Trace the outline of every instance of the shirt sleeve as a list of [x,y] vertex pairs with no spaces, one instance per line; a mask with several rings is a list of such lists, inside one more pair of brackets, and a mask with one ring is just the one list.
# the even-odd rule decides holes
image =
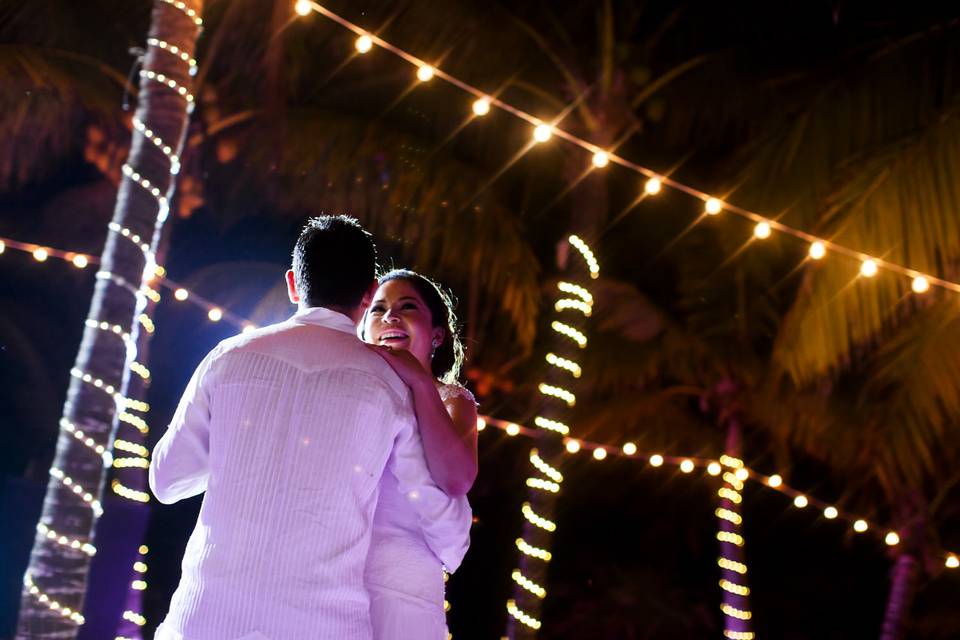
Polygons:
[[149,484],[153,493],[161,503],[168,504],[203,493],[207,487],[209,471],[210,383],[209,370],[217,350],[213,350],[198,366],[186,388],[168,429],[154,448],[149,469]]
[[433,481],[428,469],[414,414],[409,409],[409,416],[400,418],[402,426],[394,442],[394,448],[388,462],[388,469],[397,478],[399,490],[417,514],[420,526],[428,546],[443,564],[446,570],[451,573],[458,568],[469,547],[470,539],[469,533],[472,522],[472,510],[466,497],[452,498],[439,488]]

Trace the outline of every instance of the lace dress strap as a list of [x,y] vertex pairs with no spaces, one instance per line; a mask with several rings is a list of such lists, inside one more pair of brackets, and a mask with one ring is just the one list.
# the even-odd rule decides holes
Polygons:
[[445,403],[449,400],[456,397],[462,397],[475,404],[477,403],[472,393],[465,387],[455,383],[442,385],[438,390],[441,400]]

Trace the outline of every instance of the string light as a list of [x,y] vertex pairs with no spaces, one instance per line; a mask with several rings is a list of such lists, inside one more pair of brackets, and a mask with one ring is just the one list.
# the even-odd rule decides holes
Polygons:
[[573,393],[560,387],[544,383],[540,383],[538,388],[541,393],[548,396],[555,397],[564,401],[570,408],[576,404],[576,398]]
[[563,476],[558,470],[550,465],[541,458],[537,449],[531,449],[529,460],[534,467],[553,481],[557,483],[563,483]]
[[695,464],[691,459],[686,459],[681,462],[680,466],[680,470],[684,473],[690,473],[695,469]]
[[506,434],[510,436],[515,436],[520,433],[520,429],[519,425],[513,424],[509,424],[505,430]]
[[373,41],[369,35],[364,34],[358,37],[355,42],[355,48],[359,54],[363,54],[367,53],[372,49],[373,45]]
[[48,474],[53,477],[69,489],[91,508],[96,517],[102,516],[103,510],[100,501],[94,498],[93,494],[86,490],[69,476],[68,476],[60,469],[56,467],[51,467]]
[[578,250],[587,264],[591,277],[595,280],[599,275],[599,265],[592,251],[585,241],[576,235],[570,235],[568,239],[569,243]]
[[51,610],[70,620],[79,625],[83,625],[85,621],[84,616],[68,607],[53,599],[45,593],[40,590],[33,580],[29,571],[24,574],[24,584],[30,594],[37,599],[38,602],[45,605]]
[[544,598],[546,595],[546,590],[541,586],[524,576],[519,569],[515,569],[511,575],[513,580],[522,587],[540,598]]
[[724,630],[724,637],[730,640],[755,640],[755,634],[752,632],[744,632],[729,630]]
[[771,487],[776,488],[780,487],[783,483],[781,475],[775,474],[770,476],[767,480],[767,484]]
[[111,487],[114,492],[115,493],[120,496],[138,502],[146,503],[150,501],[150,497],[148,493],[132,489],[123,485],[117,480],[113,480]]
[[594,459],[599,460],[604,460],[607,456],[607,450],[601,447],[598,447],[593,450],[593,454]]
[[765,221],[757,223],[754,229],[754,235],[759,239],[765,239],[770,237],[771,233],[771,228],[769,223]]
[[312,11],[312,3],[308,0],[298,0],[295,4],[295,12],[301,16],[305,16],[309,15]]
[[563,281],[556,283],[559,290],[564,293],[577,296],[585,303],[592,306],[594,300],[592,294],[585,288],[579,285]]
[[486,420],[482,417],[478,417],[476,427],[478,432],[482,431],[486,428],[487,424]]
[[623,445],[622,450],[625,455],[630,456],[637,454],[637,447],[633,442],[628,442]]
[[39,262],[43,262],[47,260],[49,256],[48,251],[44,248],[38,248],[33,251],[33,256],[35,260]]
[[417,70],[416,74],[419,81],[424,82],[428,82],[433,78],[435,74],[435,70],[432,66],[428,65],[420,65]]
[[794,499],[794,505],[798,508],[804,508],[808,506],[809,502],[806,496],[802,495],[797,495]]
[[549,125],[541,123],[534,128],[533,137],[536,142],[542,143],[548,141],[552,135],[552,127]]
[[742,467],[735,470],[735,475],[740,481],[744,481],[749,478],[749,472],[746,468]]
[[592,163],[595,167],[600,168],[606,167],[609,163],[609,155],[605,152],[601,150],[597,150],[592,157]]
[[215,307],[208,311],[208,317],[211,321],[216,322],[220,321],[223,317],[223,313],[221,309]]
[[885,543],[889,546],[896,546],[900,541],[899,535],[895,532],[892,531],[887,533],[884,539]]
[[715,461],[709,463],[707,467],[707,473],[712,476],[717,476],[721,473],[722,469],[721,465]]
[[547,491],[551,493],[559,493],[559,484],[554,482],[537,478],[528,478],[526,481],[526,485],[531,488]]
[[580,442],[575,439],[568,439],[565,444],[565,448],[569,453],[574,454],[580,451],[581,447]]
[[571,429],[566,425],[560,422],[539,416],[537,416],[534,420],[535,425],[541,428],[556,432],[562,435],[568,435]]
[[658,454],[654,454],[649,457],[649,464],[654,467],[659,467],[663,465],[664,461],[664,457]]
[[548,353],[545,358],[548,363],[561,369],[563,369],[571,373],[576,378],[580,378],[582,374],[582,369],[575,361],[560,357],[552,353]]
[[878,269],[876,261],[872,259],[866,259],[862,261],[860,268],[860,274],[865,277],[870,278],[876,275],[878,271]]
[[838,517],[839,513],[837,509],[833,506],[829,506],[824,509],[823,513],[825,518],[830,519],[834,519]]
[[945,565],[947,568],[954,569],[960,567],[960,558],[953,554],[947,556],[945,561]]
[[575,328],[559,321],[553,321],[551,324],[551,328],[558,333],[567,337],[576,342],[580,348],[584,348],[587,343],[587,339],[585,335]]
[[96,547],[88,542],[83,540],[71,538],[58,533],[41,521],[37,523],[36,530],[45,538],[62,546],[81,551],[91,557],[96,554]]
[[552,559],[552,555],[548,550],[541,549],[529,544],[522,538],[517,538],[516,541],[517,548],[526,555],[548,562]]
[[648,179],[645,183],[644,188],[645,192],[649,195],[656,195],[660,193],[662,189],[662,184],[661,179],[654,177]]
[[868,531],[868,524],[864,519],[859,519],[854,522],[853,529],[858,533],[862,533]]
[[86,268],[89,264],[89,260],[86,256],[81,254],[78,254],[73,257],[71,261],[73,265],[80,269]]
[[[763,217],[756,213],[730,204],[690,186],[660,175],[650,169],[608,152],[603,152],[612,160],[625,167],[650,179],[656,179],[661,185],[665,184],[690,196],[701,199],[705,204],[705,212],[709,215],[716,215],[725,209],[756,222],[763,222]],[[566,131],[558,129],[544,123],[531,114],[498,99],[490,101],[512,115],[534,126],[534,141],[545,142],[555,133],[567,141],[593,154],[597,154],[598,146]],[[793,228],[778,222],[775,226],[777,230],[817,246],[810,248],[811,258],[816,259],[828,247],[850,258],[862,257],[860,252],[832,243],[826,243],[801,230]],[[319,4],[306,3],[305,8],[317,11],[335,22],[357,34],[365,34],[365,30]],[[483,91],[445,72],[437,75],[461,90],[476,97],[485,97]],[[377,44],[411,64],[421,67],[425,64],[417,57],[379,38]],[[931,278],[930,283],[960,293],[960,284],[937,278]],[[912,277],[910,269],[896,264],[883,261],[882,266],[888,270]]]
[[725,579],[721,579],[719,584],[722,589],[736,595],[747,596],[751,593],[748,587],[740,585]]
[[109,465],[112,460],[112,454],[106,450],[104,446],[97,444],[95,440],[85,434],[66,418],[61,418],[60,425],[63,429],[72,435],[78,440],[91,449],[103,459],[104,465]]
[[555,308],[556,311],[561,312],[565,310],[572,309],[580,312],[585,316],[589,317],[592,313],[592,307],[588,304],[580,300],[564,299],[556,301]]
[[509,599],[507,602],[507,610],[510,615],[523,624],[535,630],[539,630],[542,622],[528,615],[517,607],[515,600]]
[[930,287],[929,281],[925,277],[921,276],[917,276],[913,278],[911,283],[911,287],[914,292],[918,294],[922,294],[928,291]]
[[553,522],[536,514],[533,510],[529,502],[524,502],[521,509],[522,513],[527,520],[536,526],[550,532],[554,532],[556,529],[556,524]]
[[203,21],[194,9],[190,8],[183,2],[179,0],[161,0],[164,2],[173,6],[181,11],[191,18],[197,27],[203,27]]
[[815,241],[810,244],[808,254],[811,259],[815,260],[819,260],[826,256],[826,249],[824,243],[820,241]]
[[472,108],[473,113],[477,116],[483,116],[488,114],[490,110],[491,104],[489,99],[485,98],[480,98],[473,102]]
[[745,564],[734,561],[724,558],[718,558],[718,567],[741,574],[747,574],[747,568]]

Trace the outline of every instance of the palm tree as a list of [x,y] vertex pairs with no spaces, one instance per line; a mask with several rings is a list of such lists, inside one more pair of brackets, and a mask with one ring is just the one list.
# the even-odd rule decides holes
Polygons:
[[185,3],[160,1],[155,3],[140,85],[139,104],[135,117],[136,128],[124,180],[120,188],[110,233],[103,254],[94,295],[64,408],[59,439],[36,538],[25,577],[17,637],[74,637],[83,619],[81,612],[95,524],[102,510],[100,498],[106,473],[105,454],[110,448],[121,414],[135,412],[140,407],[125,400],[138,332],[138,317],[146,304],[141,288],[154,269],[153,259],[168,212],[168,200],[173,194],[176,159],[180,152],[192,99],[190,66],[180,56],[192,57],[199,30],[202,3],[197,0]]

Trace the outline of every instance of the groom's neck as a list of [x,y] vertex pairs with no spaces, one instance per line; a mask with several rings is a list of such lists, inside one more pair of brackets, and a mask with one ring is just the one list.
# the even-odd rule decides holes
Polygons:
[[[362,305],[353,307],[334,305],[323,305],[322,307],[345,315],[351,319],[356,324],[358,324],[362,318],[364,309]],[[310,308],[302,303],[298,306],[302,309]]]

